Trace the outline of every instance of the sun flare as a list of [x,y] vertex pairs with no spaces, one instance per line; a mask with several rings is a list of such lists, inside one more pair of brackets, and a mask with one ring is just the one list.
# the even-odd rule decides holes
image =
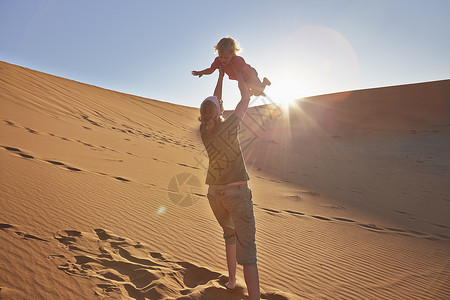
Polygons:
[[300,92],[299,94],[299,89],[298,85],[293,84],[292,80],[288,79],[282,79],[276,82],[278,84],[274,84],[270,87],[271,89],[270,93],[268,93],[272,102],[280,106],[284,110],[289,110],[289,107],[293,105],[297,99],[304,97]]
[[282,97],[284,98],[277,99],[276,102],[278,104],[282,106],[286,106],[287,107],[291,105],[293,104],[291,103],[293,103],[295,99],[286,97]]

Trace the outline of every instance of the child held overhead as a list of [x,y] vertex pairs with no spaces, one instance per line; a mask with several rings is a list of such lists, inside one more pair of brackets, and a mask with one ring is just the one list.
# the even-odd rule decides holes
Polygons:
[[260,96],[265,96],[264,90],[267,85],[271,86],[271,82],[268,79],[264,77],[262,82],[258,77],[258,73],[255,69],[245,62],[244,58],[237,55],[241,50],[238,42],[234,39],[230,37],[224,37],[215,46],[215,51],[218,55],[213,62],[210,67],[200,71],[192,71],[192,75],[196,76],[211,75],[217,68],[222,68],[231,80],[237,80],[237,75],[234,70],[238,72],[242,70],[242,75],[251,95]]

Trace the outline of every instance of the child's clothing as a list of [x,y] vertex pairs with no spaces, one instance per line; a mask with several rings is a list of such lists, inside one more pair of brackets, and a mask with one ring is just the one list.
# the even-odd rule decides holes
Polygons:
[[[222,67],[224,72],[228,75],[229,79],[234,80],[238,80],[236,73],[234,72],[232,67],[234,67],[237,71],[241,70],[244,66],[248,66],[257,74],[256,70],[246,63],[244,59],[240,56],[234,56],[228,64],[224,66],[223,65],[220,60],[218,56],[211,65],[211,67],[214,71],[220,67]],[[245,72],[242,72],[242,76],[244,81],[248,80],[250,76]]]

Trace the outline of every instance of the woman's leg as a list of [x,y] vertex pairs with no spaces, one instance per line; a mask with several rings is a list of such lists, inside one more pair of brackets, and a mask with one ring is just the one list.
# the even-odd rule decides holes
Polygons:
[[225,240],[227,265],[229,274],[229,281],[225,285],[227,288],[232,289],[235,287],[236,281],[236,266],[237,262],[236,257],[236,242],[234,225],[228,211],[224,206],[222,201],[224,196],[224,192],[219,192],[214,188],[210,187],[207,196],[212,210],[217,220],[222,228],[224,233],[223,235]]
[[255,236],[256,231],[251,190],[249,189],[247,185],[241,185],[235,189],[234,194],[230,198],[232,204],[229,209],[231,217],[234,225],[236,237],[236,257],[239,264],[243,265],[244,271],[244,276],[250,299],[259,299],[260,295],[260,291],[257,264]]
[[244,276],[250,300],[259,300],[260,298],[260,291],[259,280],[257,264],[251,264],[249,265],[243,265]]
[[236,270],[237,266],[236,257],[236,245],[235,243],[233,244],[226,244],[226,254],[228,270],[229,275],[229,279],[228,282],[224,285],[229,289],[234,289],[234,288],[236,284]]

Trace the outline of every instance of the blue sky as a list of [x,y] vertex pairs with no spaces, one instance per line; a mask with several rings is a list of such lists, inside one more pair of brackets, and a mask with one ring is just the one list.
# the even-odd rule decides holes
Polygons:
[[[358,89],[446,79],[450,79],[450,0],[300,0],[246,1],[178,0],[152,1],[83,0],[71,1],[47,0],[0,0],[0,60],[59,76],[109,89],[188,106],[198,107],[202,100],[212,93],[217,79],[217,73],[199,78],[192,76],[190,71],[208,68],[215,57],[214,46],[223,36],[236,37],[244,50],[240,55],[259,72],[260,78],[267,77],[273,82],[265,91],[272,100],[283,102],[307,96]],[[237,81],[224,80],[224,108],[233,109],[239,100]]]

